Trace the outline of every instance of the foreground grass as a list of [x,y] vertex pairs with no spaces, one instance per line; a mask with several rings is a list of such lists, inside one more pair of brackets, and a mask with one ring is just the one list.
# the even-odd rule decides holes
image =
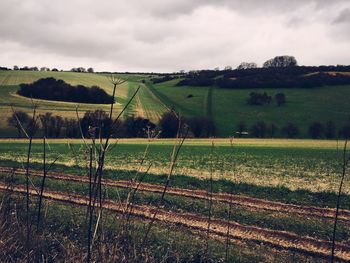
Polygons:
[[[232,220],[244,225],[251,225],[276,230],[280,230],[293,232],[299,235],[309,236],[324,240],[331,241],[332,237],[333,225],[331,220],[324,220],[301,217],[294,214],[282,214],[277,212],[257,211],[252,211],[248,210],[243,207],[236,207],[234,206],[230,208],[228,204],[223,204],[219,202],[213,202],[211,208],[211,214],[213,218]],[[207,216],[209,212],[208,201],[200,200],[172,195],[168,193],[163,209],[181,213],[185,212],[198,214],[203,216]],[[53,179],[47,179],[46,184],[46,190],[65,192],[69,194],[73,193],[81,195],[88,196],[89,190],[88,185],[79,183],[58,181]],[[133,203],[139,205],[151,205],[156,206],[160,203],[160,193],[138,192],[134,199]],[[105,187],[105,191],[108,199],[125,202],[128,194],[128,189],[120,189],[113,187]],[[336,239],[340,241],[348,240],[350,236],[350,228],[345,225],[339,224]],[[9,183],[9,179],[14,184],[25,185],[25,180],[24,176],[11,176],[0,174],[0,181]],[[39,186],[42,179],[37,177],[32,177],[31,181],[33,185]],[[231,210],[229,215],[229,209]]]
[[[189,230],[178,226],[157,224],[152,228],[148,241],[142,248],[141,243],[148,223],[132,219],[131,226],[126,233],[122,219],[105,210],[103,223],[103,239],[98,235],[93,251],[93,260],[98,260],[119,261],[124,260],[142,262],[197,262],[203,260],[207,262],[223,262],[225,255],[225,244],[218,241],[209,241],[208,254],[204,255],[206,245],[205,238],[198,235],[194,236]],[[81,207],[53,202],[45,201],[44,220],[42,229],[37,233],[33,224],[31,239],[31,247],[33,260],[76,262],[86,260],[86,209]],[[20,196],[1,193],[0,198],[7,206],[2,206],[0,211],[1,229],[3,234],[0,239],[4,243],[0,254],[1,260],[23,261],[25,257],[25,230],[22,226],[25,221],[24,199]],[[266,246],[252,243],[231,242],[229,253],[229,262],[311,262],[322,262],[322,260],[297,254],[290,252],[274,250]],[[35,218],[35,206],[31,206],[32,218]],[[14,244],[18,250],[9,250]],[[98,244],[102,246],[103,250],[98,250]]]

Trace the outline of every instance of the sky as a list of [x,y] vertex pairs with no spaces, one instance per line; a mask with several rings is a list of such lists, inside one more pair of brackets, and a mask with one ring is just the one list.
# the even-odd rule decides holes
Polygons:
[[0,66],[45,66],[68,70],[74,67],[93,67],[95,71],[168,72],[221,68],[228,66],[235,68],[242,62],[255,62],[259,65],[270,58],[280,55],[294,55],[300,65],[325,65],[350,64],[350,0],[181,0],[62,0],[58,1],[42,0],[0,0]]

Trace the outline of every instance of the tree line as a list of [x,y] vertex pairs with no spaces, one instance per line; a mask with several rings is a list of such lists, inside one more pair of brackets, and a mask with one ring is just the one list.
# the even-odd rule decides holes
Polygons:
[[[300,135],[300,129],[295,123],[289,122],[280,128],[278,128],[276,124],[272,123],[267,123],[264,121],[259,121],[248,127],[247,126],[244,121],[240,121],[236,128],[236,134],[240,137],[246,136],[260,138],[273,138],[278,136],[278,133],[284,137],[291,138],[298,138]],[[324,123],[318,122],[314,122],[309,125],[308,130],[308,134],[310,138],[315,139],[330,139],[339,138],[350,139],[350,116],[348,120],[342,127],[337,128],[334,122],[330,120]]]
[[67,83],[62,80],[58,80],[51,78],[46,78],[40,79],[30,84],[20,84],[20,88],[17,93],[23,96],[33,98],[51,100],[58,101],[75,102],[82,103],[105,104],[111,104],[114,100],[112,96],[107,94],[104,90],[97,86],[92,86],[91,88],[83,86],[84,85],[73,86]]
[[[145,138],[157,136],[163,138],[172,138],[176,137],[179,125],[178,117],[172,112],[167,112],[162,115],[158,124],[153,123],[149,119],[140,117],[130,116],[123,120],[119,120],[112,125],[113,121],[109,119],[108,114],[102,110],[95,111],[87,111],[80,119],[74,118],[64,118],[48,112],[39,115],[38,119],[34,120],[26,113],[22,111],[18,111],[12,114],[7,121],[9,126],[16,128],[18,133],[19,138],[24,136],[20,125],[32,134],[39,133],[49,138],[81,138],[81,134],[86,138],[107,136],[110,130],[113,138]],[[258,121],[248,127],[244,121],[240,121],[236,127],[236,136],[241,137],[272,138],[276,137],[297,138],[300,136],[300,129],[296,124],[289,122],[280,127],[273,123],[268,123],[264,121]],[[309,125],[308,130],[309,137],[315,139],[323,139],[346,138],[350,139],[350,117],[342,126],[337,127],[334,122],[330,120],[324,123],[320,122],[314,122]],[[214,123],[209,118],[203,117],[194,117],[190,118],[180,118],[181,131],[188,130],[188,137],[203,138],[213,137],[216,133],[216,129]]]
[[264,63],[262,68],[258,68],[256,63],[252,62],[242,62],[234,71],[228,67],[221,71],[217,70],[210,70],[192,71],[186,74],[184,79],[178,82],[176,86],[210,86],[215,85],[222,88],[236,89],[253,88],[310,88],[328,85],[332,86],[337,85],[346,85],[350,84],[350,76],[337,72],[350,72],[350,66],[322,66],[316,67],[298,66],[296,59],[291,56],[278,56],[268,60]]
[[[16,65],[14,65],[13,68],[6,67],[0,66],[0,70],[12,70],[31,71],[57,71],[63,71],[56,68],[55,67],[50,69],[49,67],[44,67],[46,66],[41,67],[33,66],[26,66],[20,67]],[[87,68],[87,69],[83,67],[75,67],[69,70],[69,71],[73,72],[90,73],[94,73],[94,69],[91,67]]]
[[[106,137],[110,132],[114,138],[145,138],[158,136],[164,138],[175,138],[177,133],[179,122],[178,117],[172,112],[167,112],[163,114],[158,124],[152,123],[149,119],[140,117],[130,116],[123,120],[111,120],[106,112],[102,110],[88,111],[79,119],[75,118],[64,118],[60,116],[54,115],[50,112],[39,115],[37,120],[33,120],[28,114],[22,111],[16,111],[8,118],[7,122],[9,126],[16,128],[18,138],[25,136],[23,135],[21,126],[32,134],[39,133],[48,138],[81,138],[82,134],[86,138],[91,138]],[[215,126],[211,120],[205,117],[195,117],[191,118],[180,118],[181,129],[188,130],[189,137],[210,137],[215,135]]]

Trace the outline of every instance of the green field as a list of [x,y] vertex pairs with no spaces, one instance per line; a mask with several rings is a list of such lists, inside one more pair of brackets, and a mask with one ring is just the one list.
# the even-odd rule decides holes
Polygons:
[[[235,135],[237,125],[240,121],[244,121],[248,128],[258,121],[265,121],[268,125],[273,123],[279,129],[275,136],[281,137],[281,128],[289,122],[294,123],[300,130],[300,137],[308,137],[308,128],[311,123],[316,122],[325,123],[330,120],[334,121],[338,130],[350,117],[350,105],[348,101],[350,94],[350,86],[324,87],[309,89],[273,89],[255,90],[251,89],[239,90],[222,89],[215,87],[176,87],[177,79],[154,85],[147,81],[153,75],[133,74],[117,74],[120,78],[128,80],[117,89],[116,113],[122,109],[125,104],[140,85],[140,91],[125,112],[124,117],[133,115],[145,117],[156,123],[162,114],[170,108],[174,108],[186,117],[206,116],[212,119],[216,125],[217,137],[226,137]],[[112,86],[108,78],[108,74],[99,74],[64,72],[1,71],[0,71],[0,108],[2,115],[0,122],[0,134],[7,137],[14,136],[14,130],[7,126],[6,120],[12,113],[11,105],[15,110],[31,111],[31,100],[17,95],[16,92],[20,83],[29,83],[43,77],[54,77],[75,85],[80,84],[88,86],[97,85],[105,89],[108,93],[112,93]],[[245,102],[252,91],[265,92],[272,96],[279,92],[286,93],[287,103],[280,108],[274,104],[263,106],[250,106]],[[40,113],[49,111],[65,117],[75,117],[76,103],[70,103],[39,100],[34,100]],[[88,110],[94,110],[98,108],[106,110],[110,106],[106,105],[79,104],[78,110],[82,113]],[[146,80],[148,84],[143,84],[141,80]],[[193,95],[189,99],[187,95]]]
[[[14,130],[7,126],[7,119],[13,112],[11,106],[15,110],[21,110],[27,112],[32,112],[32,103],[31,99],[19,96],[16,93],[21,83],[31,83],[41,78],[52,77],[63,80],[73,85],[81,84],[87,86],[97,85],[104,89],[111,95],[113,87],[108,78],[109,75],[99,74],[64,72],[43,72],[21,71],[0,71],[0,109],[1,113],[0,126],[0,132],[1,136],[15,136]],[[150,119],[156,123],[162,114],[166,109],[163,105],[149,90],[145,85],[139,82],[142,76],[134,75],[118,75],[127,81],[117,88],[117,97],[115,107],[115,114],[121,111],[124,106],[134,93],[139,85],[140,90],[126,112],[125,116],[138,115]],[[82,116],[85,111],[99,109],[109,110],[109,105],[83,104],[71,103],[33,99],[33,102],[38,105],[38,113],[49,112],[65,117],[76,117],[76,106]]]
[[[208,179],[210,175],[210,165],[213,165],[212,177],[217,180],[224,179],[238,184],[287,189],[291,191],[304,190],[315,193],[322,192],[336,193],[339,182],[341,170],[340,166],[343,142],[319,140],[283,140],[235,139],[231,148],[229,140],[221,139],[214,140],[214,148],[212,149],[211,140],[199,140],[193,139],[185,142],[180,154],[175,173],[200,179]],[[106,168],[112,170],[134,171],[138,169],[139,163],[148,142],[142,139],[136,140],[114,140],[112,149],[107,158]],[[80,140],[50,140],[49,143],[51,151],[47,154],[48,160],[52,161],[58,156],[57,164],[71,167],[84,166],[84,155],[80,153],[84,148]],[[156,140],[151,143],[144,166],[153,163],[149,173],[155,175],[163,175],[168,173],[171,150],[175,140]],[[0,143],[1,154],[0,158],[1,162],[15,161],[20,163],[24,162],[26,154],[26,141],[12,141],[5,140]],[[41,163],[42,159],[42,144],[37,140],[33,147],[32,162]],[[343,191],[350,195],[350,187],[346,184]]]
[[[237,125],[241,120],[247,124],[248,128],[257,121],[264,121],[268,124],[273,123],[280,129],[288,122],[292,122],[300,128],[300,137],[308,137],[307,131],[310,124],[314,122],[320,122],[325,123],[329,120],[334,121],[339,128],[349,119],[350,113],[350,103],[347,101],[350,96],[350,86],[344,86],[324,87],[308,89],[241,89],[233,90],[214,87],[191,87],[187,86],[179,87],[175,86],[178,80],[173,80],[155,85],[150,84],[151,88],[163,102],[170,106],[173,106],[183,114],[190,117],[195,116],[207,116],[211,117],[216,125],[218,136],[231,136],[235,134]],[[272,96],[280,92],[285,93],[287,102],[284,106],[280,107],[273,103],[265,106],[250,106],[246,102],[251,92],[266,92]],[[193,98],[186,98],[192,93]],[[276,136],[282,136],[279,132]]]
[[[344,141],[326,140],[247,139],[187,139],[181,149],[174,173],[171,177],[170,186],[181,189],[204,190],[216,193],[228,193],[290,204],[327,208],[335,207],[342,168],[342,154]],[[138,177],[141,182],[163,186],[167,179],[173,145],[178,141],[174,139],[158,139],[150,141],[143,139],[113,139],[107,153],[103,178],[113,180],[133,180]],[[332,240],[333,226],[332,221],[321,218],[311,218],[291,213],[283,213],[261,209],[257,210],[246,207],[227,204],[215,201],[210,206],[210,213],[213,218],[233,221],[243,225],[278,231],[287,231],[301,237],[305,236],[325,241]],[[45,229],[47,236],[45,242],[51,243],[50,235],[55,234],[61,241],[63,247],[68,248],[73,239],[77,255],[84,255],[86,220],[85,211],[77,206],[49,201],[45,201]],[[196,251],[204,251],[206,246],[205,238],[179,225],[156,223],[151,232],[150,243],[147,247],[155,257],[161,257],[164,249],[170,250],[183,260],[191,262]],[[280,250],[263,242],[238,241],[232,240],[230,247],[230,262],[326,262],[321,257],[295,252],[291,250]],[[50,171],[68,173],[81,177],[87,175],[87,152],[85,146],[81,140],[52,139],[47,141],[46,154],[46,163],[57,160]],[[24,139],[0,139],[0,166],[25,168],[28,141]],[[208,201],[167,193],[165,203],[161,206],[162,210],[174,213],[189,213],[204,216],[208,215]],[[45,191],[50,191],[87,196],[90,192],[88,185],[80,182],[66,181],[46,178]],[[124,247],[116,241],[123,235],[123,219],[106,210],[104,214],[104,228],[108,233],[109,242]],[[139,191],[132,202],[138,205],[156,207],[161,200],[159,193]],[[36,138],[33,142],[30,164],[31,169],[42,170],[43,148],[42,140]],[[139,245],[148,223],[132,216],[132,228],[134,232],[128,235],[127,240]],[[212,239],[208,246],[210,256],[214,262],[223,261],[226,243]],[[127,199],[129,189],[106,186],[104,190],[108,199],[123,202]],[[349,223],[339,221],[336,239],[345,245],[349,245],[350,231]],[[26,183],[24,175],[13,175],[0,172],[0,181],[22,186]],[[350,180],[346,178],[343,190],[341,208],[350,210]],[[41,178],[30,176],[30,185],[38,187],[42,182]],[[11,200],[19,207],[23,206],[24,199],[17,200],[13,195]],[[18,209],[20,216],[26,209]],[[143,173],[151,165],[148,173]],[[118,235],[118,239],[113,239],[114,235]],[[36,210],[34,201],[32,209]],[[136,173],[139,168],[142,174]],[[144,160],[141,165],[141,159],[145,156]]]

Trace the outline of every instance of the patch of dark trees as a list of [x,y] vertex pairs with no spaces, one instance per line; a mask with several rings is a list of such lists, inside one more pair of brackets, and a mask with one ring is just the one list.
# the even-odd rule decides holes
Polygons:
[[151,81],[155,84],[156,84],[172,80],[178,78],[178,76],[174,75],[163,75],[165,76],[156,77],[151,79]]
[[[285,125],[279,128],[273,123],[267,123],[263,121],[259,121],[255,123],[249,127],[247,127],[244,121],[240,121],[236,128],[236,134],[240,137],[246,136],[260,138],[271,138],[278,137],[278,132],[280,136],[288,138],[298,138],[300,135],[300,130],[297,125],[291,122],[286,123]],[[315,139],[330,139],[339,138],[350,139],[350,116],[348,120],[342,127],[337,128],[334,122],[330,120],[325,123],[318,122],[314,122],[309,125],[308,132],[309,137]]]
[[[206,138],[215,136],[216,132],[216,128],[213,122],[210,118],[204,117],[193,117],[191,118],[181,118],[180,123],[181,124],[180,131],[184,132],[189,131],[189,137],[201,138],[200,137]],[[159,128],[161,132],[161,137],[168,138],[172,138],[176,137],[178,129],[179,122],[177,117],[171,112],[168,112],[163,114],[159,122]]]
[[350,67],[345,67],[333,69],[333,67],[328,69],[322,69],[328,72],[322,72],[320,68],[308,67],[292,67],[290,68],[261,68],[241,70],[234,70],[230,72],[221,72],[221,75],[214,71],[202,71],[195,73],[189,73],[186,78],[178,82],[176,86],[211,86],[216,85],[221,88],[234,89],[265,88],[311,88],[325,86],[346,85],[350,84],[350,76],[345,74],[337,73],[328,73],[331,71],[350,71]]
[[74,102],[82,103],[103,104],[111,104],[114,100],[112,96],[107,94],[104,90],[97,86],[92,86],[91,88],[83,86],[84,85],[73,86],[67,83],[62,80],[57,80],[53,78],[43,78],[45,79],[40,79],[30,84],[20,84],[20,88],[18,94],[26,97],[49,100],[57,101]]
[[[268,95],[266,92],[262,93],[255,92],[251,92],[249,95],[249,99],[248,97],[247,102],[250,105],[266,105],[270,104],[273,100],[272,96]],[[275,93],[274,99],[277,105],[277,106],[281,106],[286,103],[286,97],[284,93],[277,93],[276,95]]]
[[[18,137],[24,137],[19,121],[24,129],[32,134],[39,133],[49,138],[81,138],[83,134],[84,138],[101,137],[105,137],[110,133],[112,138],[145,138],[158,136],[164,138],[172,138],[176,137],[179,125],[178,118],[171,112],[164,113],[157,126],[148,119],[140,117],[130,116],[124,120],[112,121],[106,112],[101,110],[87,112],[79,120],[76,118],[63,118],[48,112],[40,115],[35,122],[27,113],[20,111],[15,112],[7,121],[9,126],[16,128],[18,133]],[[273,123],[268,123],[263,121],[259,121],[248,127],[243,120],[236,126],[236,136],[241,137],[246,136],[260,138],[273,138],[277,137],[296,138],[300,137],[300,129],[296,124],[289,122],[280,127]],[[320,122],[314,122],[309,125],[308,132],[309,137],[315,139],[324,139],[345,138],[350,139],[350,118],[341,126],[337,127],[334,122],[330,120],[324,123]],[[203,117],[196,117],[192,118],[182,118],[180,122],[181,124],[181,132],[189,131],[189,137],[206,138],[215,136],[215,125],[210,119]]]
[[[18,137],[23,137],[21,125],[28,132],[32,134],[40,134],[50,138],[80,138],[83,136],[86,138],[93,138],[106,137],[110,134],[112,138],[146,138],[158,136],[165,138],[174,138],[177,134],[179,126],[178,118],[171,112],[164,113],[161,118],[158,125],[154,124],[148,119],[140,117],[131,116],[123,120],[111,120],[106,112],[102,110],[88,111],[80,119],[74,118],[64,118],[54,115],[49,112],[39,115],[38,119],[34,121],[27,113],[20,111],[15,112],[7,121],[9,126],[16,128]],[[203,117],[193,118],[182,118],[180,122],[181,126],[181,132],[189,131],[189,137],[210,137],[215,135],[215,126],[210,119]]]
[[[28,71],[54,71],[55,72],[59,71],[57,68],[53,68],[51,69],[47,67],[41,67],[40,69],[37,67],[36,66],[32,67],[27,66],[21,67],[20,67],[16,65],[13,68],[13,70]],[[7,70],[11,70],[10,68]],[[59,70],[61,71],[63,70]]]
[[211,86],[215,85],[221,88],[234,89],[265,88],[310,88],[323,86],[346,85],[350,84],[350,76],[338,72],[350,72],[350,66],[344,66],[340,65],[336,66],[298,66],[294,57],[290,56],[278,56],[265,62],[262,68],[258,68],[255,63],[249,63],[243,62],[234,70],[227,68],[223,70],[210,70],[192,71],[186,74],[184,79],[178,82],[176,86]]
[[26,66],[22,67],[14,66],[13,70],[29,71],[39,71],[39,68],[35,66],[33,67]]
[[290,74],[286,71],[282,72],[275,71],[275,69],[272,69],[266,72],[263,71],[253,75],[248,76],[234,77],[224,77],[215,81],[217,85],[222,88],[236,89],[249,88],[312,88],[316,87],[325,86],[346,85],[350,84],[350,76],[345,74],[337,73],[327,73],[321,72],[313,74],[307,75],[294,75]]
[[[14,67],[13,65],[13,70],[28,71],[64,71],[62,70],[58,70],[57,68],[53,68],[51,69],[48,67],[40,67],[40,68],[36,66],[26,66],[20,67],[16,65]],[[91,67],[87,68],[87,69],[83,67],[75,67],[77,68],[73,68],[69,71],[73,72],[88,73],[94,73],[94,69]],[[5,67],[0,66],[0,70],[12,70],[11,68]]]
[[76,67],[78,68],[73,68],[70,70],[71,72],[86,73],[94,73],[94,69],[91,67],[86,69],[83,67]]

